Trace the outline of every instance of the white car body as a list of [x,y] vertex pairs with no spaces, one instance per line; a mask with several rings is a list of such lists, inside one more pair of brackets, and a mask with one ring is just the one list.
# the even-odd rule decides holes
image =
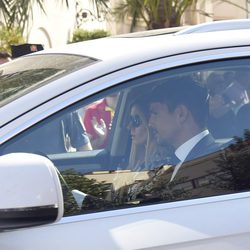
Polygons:
[[250,20],[248,19],[236,19],[232,20],[226,20],[215,22],[209,22],[200,24],[186,29],[182,31],[177,32],[176,35],[188,34],[195,33],[213,32],[218,31],[246,29],[249,29],[250,24]]
[[[125,249],[149,249],[208,250],[213,249],[244,250],[249,249],[250,241],[250,191],[231,194],[159,204],[77,215],[65,217],[54,223],[41,226],[0,232],[0,250],[31,250],[70,249],[74,250],[87,249]],[[172,69],[180,66],[205,63],[211,61],[242,58],[250,58],[250,29],[244,30],[224,31],[175,36],[171,35],[164,35],[135,38],[113,37],[69,45],[64,48],[54,49],[39,52],[34,55],[59,54],[67,54],[82,55],[100,60],[100,61],[56,80],[33,91],[1,107],[0,112],[0,145],[47,117],[75,103],[103,90],[137,77],[166,69]]]

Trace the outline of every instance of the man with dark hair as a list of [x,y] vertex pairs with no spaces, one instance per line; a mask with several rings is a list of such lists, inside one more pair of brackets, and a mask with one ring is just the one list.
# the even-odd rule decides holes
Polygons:
[[206,124],[208,116],[208,95],[207,90],[188,77],[181,77],[177,78],[174,78],[167,83],[161,85],[154,89],[151,94],[150,117],[149,124],[154,131],[159,144],[173,145],[175,152],[176,160],[178,163],[174,170],[171,180],[172,181],[184,161],[188,161],[216,151],[221,146],[214,141],[214,139],[206,127]]

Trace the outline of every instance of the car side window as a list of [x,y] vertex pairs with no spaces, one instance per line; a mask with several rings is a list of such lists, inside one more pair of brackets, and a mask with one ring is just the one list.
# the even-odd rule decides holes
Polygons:
[[249,150],[250,126],[249,116],[250,108],[249,100],[250,88],[249,76],[250,68],[250,59],[240,59],[214,62],[187,66],[158,72],[127,81],[79,102],[52,116],[13,138],[1,146],[0,151],[2,155],[12,152],[31,152],[45,155],[52,160],[59,172],[64,192],[65,215],[81,214],[109,210],[199,198],[246,191],[250,191]]

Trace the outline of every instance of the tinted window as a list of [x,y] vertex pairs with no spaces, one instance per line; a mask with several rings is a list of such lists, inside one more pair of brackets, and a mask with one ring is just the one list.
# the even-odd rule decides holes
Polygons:
[[62,76],[69,73],[92,64],[97,61],[97,60],[81,56],[72,55],[56,54],[52,55],[48,54],[46,55],[37,55],[26,57],[20,58],[15,60],[11,63],[3,65],[0,69],[0,106],[2,106],[11,99],[14,99],[29,92],[33,89],[49,83],[57,77]]

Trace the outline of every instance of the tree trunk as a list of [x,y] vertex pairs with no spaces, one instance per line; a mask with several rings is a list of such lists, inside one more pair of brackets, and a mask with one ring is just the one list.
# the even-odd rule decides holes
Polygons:
[[156,29],[170,27],[175,27],[180,26],[180,22],[179,13],[177,13],[175,8],[172,5],[172,1],[169,2],[168,0],[160,0],[160,2],[157,8],[158,8],[157,12],[157,16],[151,16],[150,27],[150,29]]
[[167,19],[165,7],[165,1],[167,0],[160,0],[160,2],[157,8],[157,16],[153,17],[151,21],[151,27],[152,29],[156,29],[165,28],[166,26],[166,19]]

